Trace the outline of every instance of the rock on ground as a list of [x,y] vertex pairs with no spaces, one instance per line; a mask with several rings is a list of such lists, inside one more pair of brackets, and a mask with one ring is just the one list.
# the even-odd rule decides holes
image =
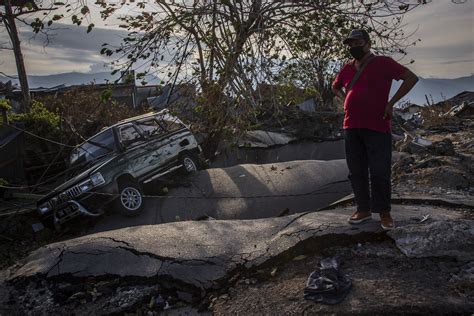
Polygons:
[[393,238],[398,248],[408,257],[440,257],[447,256],[456,258],[465,261],[474,260],[474,221],[468,220],[457,220],[453,221],[440,221],[431,223],[424,225],[418,225],[402,226],[391,231],[387,234]]

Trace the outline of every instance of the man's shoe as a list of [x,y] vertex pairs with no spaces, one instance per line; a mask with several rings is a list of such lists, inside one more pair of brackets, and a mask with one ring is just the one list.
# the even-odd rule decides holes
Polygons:
[[368,220],[372,219],[371,212],[369,211],[355,211],[349,219],[349,223],[354,224],[359,224]]
[[393,219],[390,214],[390,212],[381,212],[380,215],[381,223],[381,227],[385,230],[390,230],[396,227]]

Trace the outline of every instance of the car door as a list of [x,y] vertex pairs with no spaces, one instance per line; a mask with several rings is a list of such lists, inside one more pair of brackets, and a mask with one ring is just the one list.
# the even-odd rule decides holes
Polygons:
[[162,149],[164,145],[168,142],[167,134],[165,130],[158,122],[155,117],[151,117],[137,121],[136,125],[147,139],[147,143],[146,146],[148,153],[147,163],[150,165],[150,174],[156,173],[162,170],[165,166],[165,157]]
[[138,179],[148,172],[150,168],[148,150],[146,146],[147,142],[146,138],[139,131],[132,122],[117,126],[117,134],[124,154],[120,160],[124,163],[125,172],[128,172]]
[[179,154],[183,149],[183,147],[190,143],[186,139],[187,135],[191,135],[190,132],[180,120],[170,115],[158,116],[159,122],[164,128],[169,136],[168,135],[167,141],[163,143],[161,147],[161,151],[163,156],[163,162],[168,165],[171,165],[175,163],[179,160]]

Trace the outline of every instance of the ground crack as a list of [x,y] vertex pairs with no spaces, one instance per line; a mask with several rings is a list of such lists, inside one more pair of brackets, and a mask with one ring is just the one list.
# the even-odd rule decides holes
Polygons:
[[204,259],[184,259],[180,260],[175,258],[162,256],[147,252],[143,252],[133,248],[128,247],[118,246],[117,248],[130,252],[137,256],[146,256],[160,261],[169,263],[170,264],[182,264],[193,265],[193,262],[199,263],[201,265],[214,265],[218,264],[216,262]]
[[289,226],[302,217],[307,215],[311,213],[312,212],[305,212],[307,213],[303,213],[294,218],[283,227],[279,230],[281,231],[288,227]]
[[127,247],[131,247],[131,244],[127,242],[120,240],[115,239],[111,237],[99,237],[99,239],[106,239],[111,240],[117,243],[121,243],[126,245]]
[[49,274],[53,269],[57,267],[58,274],[60,274],[60,270],[59,266],[60,264],[63,260],[63,256],[66,250],[67,250],[64,246],[61,250],[61,252],[59,253],[57,262],[47,271],[46,271],[45,275],[48,276]]

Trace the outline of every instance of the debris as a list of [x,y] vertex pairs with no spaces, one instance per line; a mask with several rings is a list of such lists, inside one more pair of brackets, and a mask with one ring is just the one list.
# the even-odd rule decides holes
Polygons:
[[416,136],[413,140],[413,142],[417,144],[418,145],[424,146],[428,146],[432,145],[432,142],[419,136]]
[[420,219],[419,223],[422,223],[426,221],[430,218],[430,215],[428,214],[426,215],[425,215]]
[[448,256],[457,258],[458,260],[467,261],[474,259],[474,221],[464,220],[441,221],[433,222],[426,225],[409,225],[396,228],[387,234],[395,241],[397,247],[408,257],[439,257]]
[[446,138],[441,141],[435,142],[434,142],[428,147],[429,151],[434,155],[445,156],[454,156],[455,152],[453,144],[451,140],[447,138]]
[[227,294],[223,294],[225,295],[222,295],[218,298],[221,300],[226,300],[230,299],[230,296]]
[[300,255],[295,257],[294,256],[293,261],[300,261],[305,259],[308,257],[305,255]]
[[442,115],[444,117],[448,117],[461,116],[463,113],[471,111],[471,114],[474,108],[474,103],[473,101],[467,102],[469,101],[465,101],[460,104],[455,106],[454,106],[447,112]]
[[425,148],[430,145],[431,145],[431,142],[418,136],[414,136],[408,133],[405,133],[405,135],[404,140],[402,140],[398,141],[395,145],[398,151],[411,153],[412,154],[421,154],[426,153],[429,151]]
[[275,276],[278,269],[275,267],[275,269],[274,267],[270,273],[270,274],[273,278]]
[[35,232],[35,233],[40,231],[44,229],[45,228],[43,224],[39,222],[40,223],[34,223],[30,226],[32,226],[33,232]]
[[474,260],[464,265],[460,270],[455,273],[452,273],[450,278],[448,282],[450,287],[456,291],[460,296],[467,297],[474,295]]
[[340,271],[339,264],[335,258],[328,258],[320,260],[320,266],[316,268],[316,270],[311,273],[307,281],[307,284],[304,290],[304,298],[307,300],[311,300],[320,303],[330,305],[338,304],[343,301],[349,292],[352,286],[352,282],[349,277]]
[[155,298],[154,302],[154,306],[159,309],[163,309],[166,306],[167,302],[161,295],[159,295]]
[[278,145],[284,145],[289,143],[297,139],[284,133],[278,133],[269,131],[257,130],[253,131],[248,131],[239,139],[237,143],[239,147],[262,148],[266,148]]

